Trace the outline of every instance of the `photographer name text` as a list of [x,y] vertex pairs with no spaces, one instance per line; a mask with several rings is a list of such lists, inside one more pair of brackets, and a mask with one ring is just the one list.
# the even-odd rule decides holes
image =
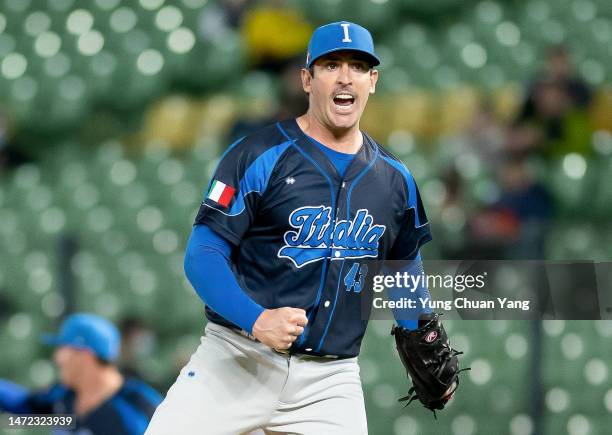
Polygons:
[[453,309],[506,309],[528,311],[529,309],[530,301],[526,300],[513,300],[506,298],[498,298],[487,300],[471,300],[467,298],[456,298],[452,300],[434,300],[427,298],[409,298],[403,297],[396,300],[388,300],[381,297],[373,299],[373,307],[377,309],[421,309],[442,310],[449,311]]

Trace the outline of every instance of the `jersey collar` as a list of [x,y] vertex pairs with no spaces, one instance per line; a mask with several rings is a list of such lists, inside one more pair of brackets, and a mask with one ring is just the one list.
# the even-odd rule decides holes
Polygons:
[[281,122],[282,127],[298,147],[316,161],[319,166],[336,182],[349,182],[359,175],[376,157],[376,145],[368,135],[362,132],[364,142],[347,168],[344,177],[340,177],[334,166],[327,156],[300,128],[295,118],[292,119]]

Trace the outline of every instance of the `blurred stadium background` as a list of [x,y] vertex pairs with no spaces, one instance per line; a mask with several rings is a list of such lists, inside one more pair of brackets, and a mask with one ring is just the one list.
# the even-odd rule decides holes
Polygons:
[[[207,0],[0,0],[0,376],[38,388],[55,378],[49,351],[38,344],[39,333],[54,328],[66,313],[76,310],[94,311],[121,323],[126,337],[123,366],[165,391],[197,343],[203,327],[203,306],[182,274],[183,251],[193,219],[217,158],[231,140],[275,118],[298,115],[305,107],[297,73],[311,29],[323,23],[347,18],[372,30],[382,60],[380,86],[368,105],[362,127],[406,162],[419,184],[433,229],[434,242],[423,251],[426,259],[486,258],[495,259],[609,260],[612,255],[612,4],[609,0],[434,0],[301,0],[289,1]],[[612,321],[446,321],[453,345],[465,351],[464,363],[471,366],[457,398],[437,419],[416,405],[404,410],[396,401],[409,387],[389,335],[390,323],[377,321],[371,323],[360,360],[371,434],[417,435],[536,434],[609,434],[612,426]]]

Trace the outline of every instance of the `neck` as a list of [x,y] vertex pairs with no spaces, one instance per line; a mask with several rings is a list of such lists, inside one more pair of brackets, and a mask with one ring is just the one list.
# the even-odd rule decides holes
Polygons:
[[315,115],[310,111],[296,119],[298,125],[303,132],[318,141],[330,148],[336,151],[349,154],[355,154],[360,149],[363,140],[358,123],[351,127],[344,129],[338,129],[334,130],[325,125],[317,119]]
[[123,376],[115,367],[111,367],[93,368],[90,373],[83,376],[82,381],[77,384],[74,388],[78,401],[84,404],[82,411],[87,411],[95,407],[106,400],[117,392],[121,387],[124,381]]

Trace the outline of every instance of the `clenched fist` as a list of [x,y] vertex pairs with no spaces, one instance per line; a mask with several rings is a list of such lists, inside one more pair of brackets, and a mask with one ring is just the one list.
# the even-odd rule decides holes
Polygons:
[[253,336],[266,345],[274,349],[281,350],[289,349],[294,341],[304,332],[304,328],[308,321],[305,311],[301,309],[288,307],[284,307],[276,309],[266,309],[257,319],[253,327]]

